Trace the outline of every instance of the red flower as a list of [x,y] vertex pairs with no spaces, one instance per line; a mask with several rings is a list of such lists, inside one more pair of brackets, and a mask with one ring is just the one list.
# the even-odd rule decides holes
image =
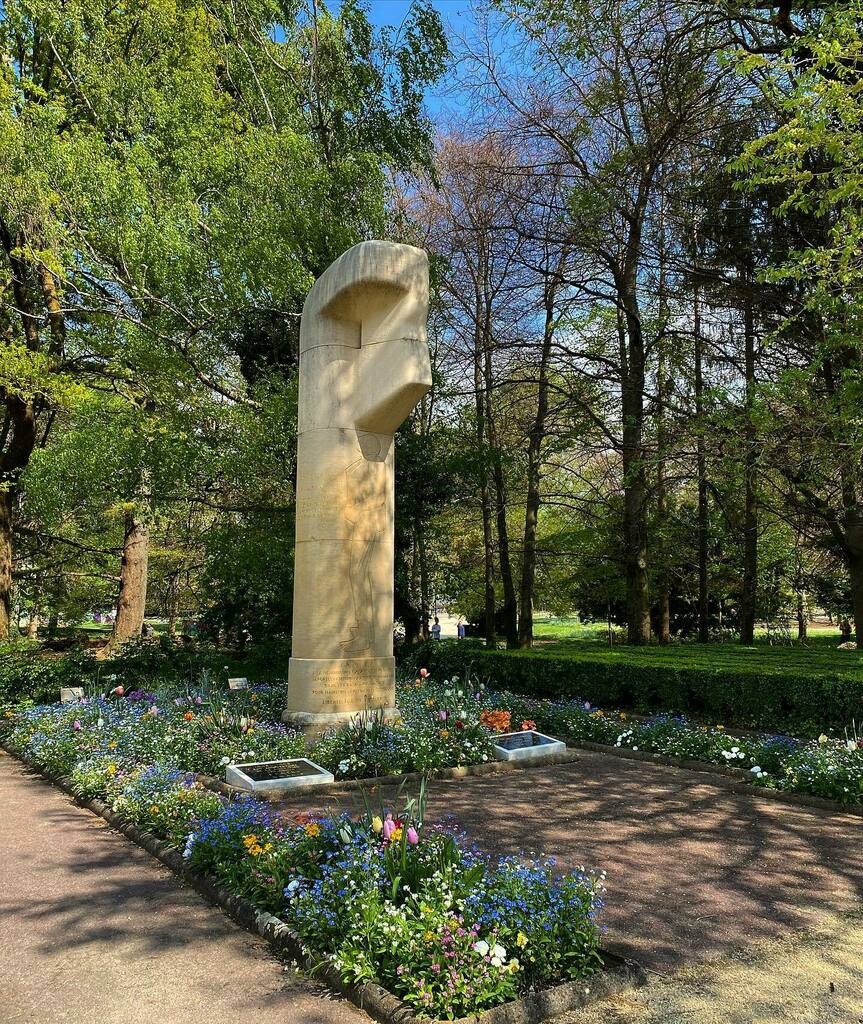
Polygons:
[[465,728],[464,724],[461,720],[457,720],[455,723],[455,727],[460,730]]

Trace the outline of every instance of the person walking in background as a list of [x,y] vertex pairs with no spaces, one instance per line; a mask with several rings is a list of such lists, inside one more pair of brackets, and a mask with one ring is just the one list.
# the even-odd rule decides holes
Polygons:
[[839,627],[842,640],[843,643],[850,641],[852,633],[852,627],[847,617],[843,617],[839,623]]
[[457,624],[457,635],[458,639],[464,639],[466,635],[466,628],[464,623],[461,617],[460,617]]
[[436,615],[431,629],[432,640],[440,640],[441,636],[441,627],[439,619]]

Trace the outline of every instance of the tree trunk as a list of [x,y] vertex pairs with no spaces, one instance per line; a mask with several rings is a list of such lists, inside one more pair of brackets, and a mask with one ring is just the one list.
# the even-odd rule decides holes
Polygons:
[[503,622],[507,648],[518,647],[517,602],[511,564],[507,518],[507,493],[494,412],[492,388],[493,377],[491,325],[492,310],[487,299],[483,308],[482,333],[484,374],[485,424],[492,457],[492,480],[494,485],[495,509],[500,575],[503,594]]
[[173,576],[170,581],[168,593],[168,614],[167,629],[168,635],[174,638],[177,634],[177,624],[179,605],[179,580],[178,576]]
[[423,640],[428,640],[430,635],[430,603],[427,554],[424,529],[422,523],[417,523],[417,538],[419,573],[420,607],[419,611],[420,623],[420,635]]
[[479,468],[479,485],[483,532],[484,590],[484,630],[486,645],[492,648],[496,647],[495,619],[494,553],[490,491],[485,448],[486,440],[485,399],[483,383],[483,338],[480,303],[478,297],[475,326],[474,351],[474,388],[475,394],[477,449],[480,461]]
[[135,511],[129,511],[126,517],[123,553],[121,563],[117,613],[109,646],[114,647],[135,636],[140,636],[144,619],[148,577],[148,555],[149,541],[148,528]]
[[9,639],[11,624],[12,562],[12,513],[14,502],[14,495],[11,489],[0,491],[0,640]]
[[694,288],[693,305],[694,351],[695,373],[695,403],[697,430],[696,441],[696,465],[698,498],[697,523],[698,599],[698,643],[709,643],[708,539],[708,493],[704,436],[704,423],[703,342],[701,334],[700,288],[697,283]]
[[520,597],[520,610],[518,628],[518,647],[531,648],[533,640],[533,603],[536,569],[536,548],[540,499],[542,445],[545,437],[548,408],[548,367],[550,359],[554,327],[555,296],[556,288],[552,281],[546,284],[544,299],[545,313],[543,340],[538,375],[537,402],[536,413],[529,437],[527,461],[527,486]]
[[798,591],[796,597],[796,614],[798,627],[797,634],[798,640],[805,640],[807,636],[808,617],[806,613],[806,604],[805,597],[802,591]]
[[665,475],[665,459],[667,443],[666,431],[667,375],[666,333],[669,314],[667,305],[666,282],[664,220],[664,206],[660,202],[658,303],[659,307],[659,327],[657,337],[658,364],[657,373],[656,473],[657,531],[659,538],[658,558],[658,640],[662,646],[670,643],[670,588],[668,564],[669,550],[665,533],[667,522],[667,491]]
[[851,586],[855,634],[858,651],[863,651],[863,552],[852,554],[848,559],[848,564]]
[[34,600],[30,610],[26,632],[27,638],[33,640],[37,639],[38,635],[38,630],[40,622],[40,606],[38,601]]
[[743,576],[740,609],[740,644],[753,645],[757,599],[758,527],[758,508],[756,490],[756,464],[757,458],[755,428],[753,410],[755,379],[755,334],[752,295],[749,289],[751,275],[747,267],[744,278],[746,289],[744,308],[745,371],[744,486],[744,524]]
[[508,527],[506,519],[507,493],[499,452],[495,446],[493,473],[495,492],[496,519],[498,546],[498,557],[503,595],[503,610],[504,632],[507,648],[513,649],[518,646],[517,602],[511,565]]
[[626,310],[625,322],[618,321],[622,351],[622,455],[624,506],[623,530],[627,602],[627,636],[629,644],[642,645],[650,641],[650,617],[646,512],[648,491],[646,479],[643,439],[645,371],[642,330],[635,297],[635,282],[633,278],[623,296]]

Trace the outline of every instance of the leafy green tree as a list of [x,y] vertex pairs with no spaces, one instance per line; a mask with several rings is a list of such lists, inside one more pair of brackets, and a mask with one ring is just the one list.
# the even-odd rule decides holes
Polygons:
[[859,415],[863,361],[860,341],[863,313],[860,296],[863,279],[863,228],[861,224],[863,125],[860,91],[863,78],[863,5],[855,0],[847,3],[818,5],[818,16],[808,24],[795,27],[781,52],[749,54],[741,63],[742,71],[760,76],[763,93],[778,112],[778,123],[746,146],[738,165],[749,188],[768,186],[782,190],[784,197],[778,212],[786,215],[799,242],[767,271],[767,280],[798,285],[798,300],[781,325],[779,336],[797,350],[794,364],[778,376],[770,396],[777,442],[773,448],[783,475],[786,501],[810,523],[820,543],[828,543],[843,557],[849,571],[858,644],[863,645],[863,432]]
[[0,380],[5,416],[0,442],[0,636],[8,634],[11,603],[12,533],[23,473],[34,451],[66,422],[58,413],[94,392],[130,389],[146,397],[149,377],[170,367],[184,388],[232,404],[255,404],[247,385],[274,363],[290,363],[302,299],[318,273],[350,244],[382,229],[388,170],[406,171],[430,152],[430,129],[421,111],[422,89],[443,72],[447,50],[439,18],[427,2],[416,2],[400,33],[374,33],[360,3],[346,2],[332,15],[322,3],[254,2],[250,5],[142,0],[127,4],[9,0],[0,13]]

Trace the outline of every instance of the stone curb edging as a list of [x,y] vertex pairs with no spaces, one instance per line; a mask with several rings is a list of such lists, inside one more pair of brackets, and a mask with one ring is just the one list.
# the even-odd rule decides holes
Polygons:
[[643,751],[635,751],[630,748],[620,747],[583,740],[570,739],[566,742],[575,747],[629,760],[644,761],[667,767],[675,767],[706,774],[716,775],[733,781],[741,788],[747,790],[753,795],[793,806],[813,807],[854,817],[863,817],[863,805],[857,804],[848,805],[834,800],[813,795],[769,788],[753,785],[751,773],[742,769],[728,768],[718,764]]
[[605,950],[601,954],[606,966],[604,970],[583,980],[564,983],[455,1021],[446,1022],[417,1015],[409,1005],[377,983],[369,982],[353,985],[344,982],[336,969],[329,963],[317,961],[306,952],[299,937],[277,916],[255,908],[251,902],[233,894],[210,878],[192,870],[177,850],[122,818],[104,800],[80,798],[74,791],[69,780],[32,765],[14,749],[0,744],[0,748],[67,794],[78,804],[98,816],[146,851],[245,929],[258,935],[278,952],[286,954],[308,974],[347,998],[380,1024],[533,1024],[541,1024],[550,1018],[629,988],[643,986],[647,980],[646,972],[637,962]]
[[[549,755],[537,760],[492,761],[487,763],[435,769],[427,773],[417,772],[384,776],[375,776],[362,779],[340,780],[325,786],[319,784],[293,787],[289,789],[257,789],[253,795],[267,801],[278,801],[312,793],[324,796],[337,795],[341,792],[355,791],[381,786],[386,787],[421,781],[423,779],[454,780],[475,776],[496,775],[575,762],[579,761],[579,756],[573,749],[568,751]],[[249,791],[235,787],[220,779],[199,773],[198,778],[208,788],[224,796],[231,798],[251,795]]]

